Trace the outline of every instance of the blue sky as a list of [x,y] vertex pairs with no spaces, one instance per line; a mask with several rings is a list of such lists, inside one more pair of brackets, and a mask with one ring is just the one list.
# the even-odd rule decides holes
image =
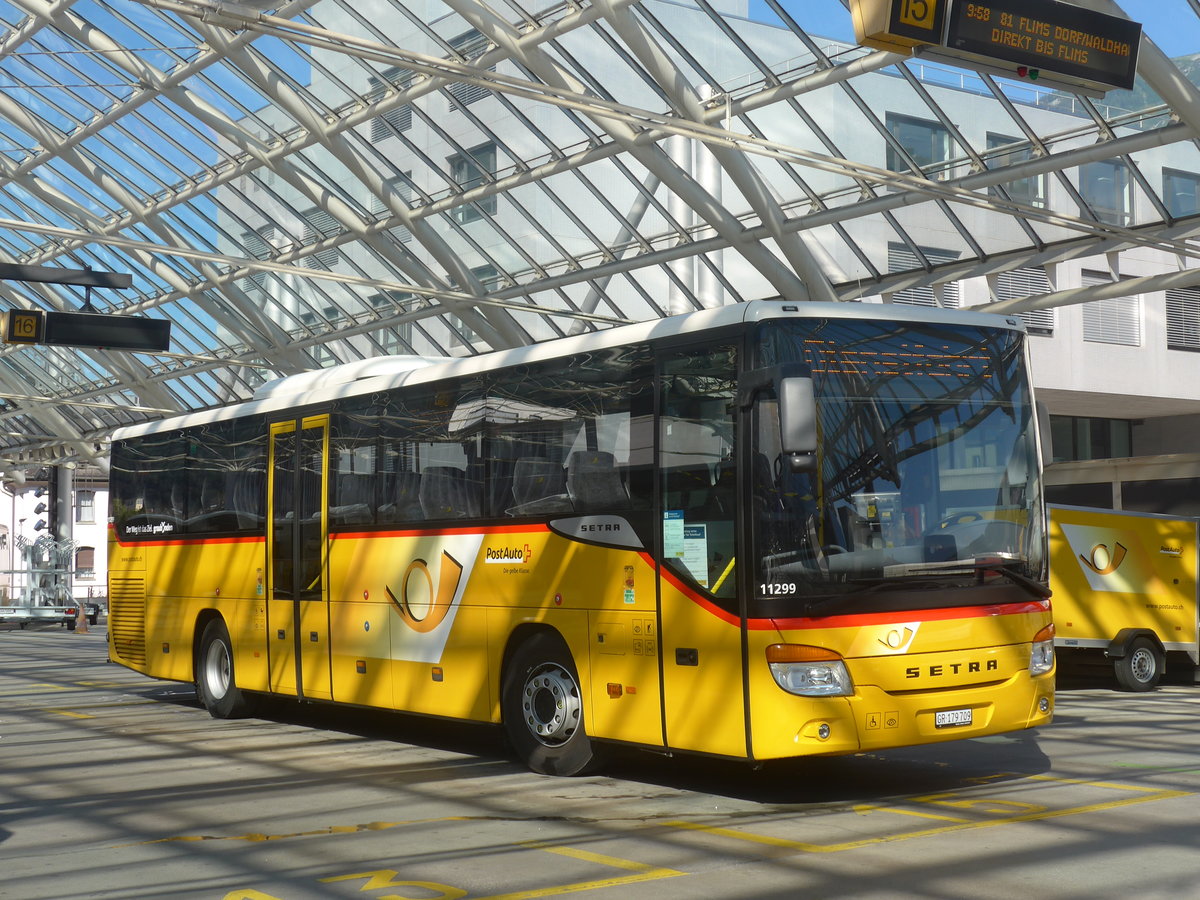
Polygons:
[[[1192,11],[1186,0],[1117,0],[1130,18],[1142,23],[1146,34],[1171,57],[1200,53],[1200,21]],[[829,37],[852,40],[853,32],[849,11],[837,0],[781,0],[782,4],[799,23],[813,34]],[[771,21],[775,17],[755,0],[750,0],[751,17]],[[766,15],[759,14],[761,8]]]

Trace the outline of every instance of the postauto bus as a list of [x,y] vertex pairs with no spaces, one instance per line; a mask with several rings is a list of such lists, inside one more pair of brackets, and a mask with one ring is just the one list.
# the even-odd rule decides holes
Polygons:
[[1038,438],[1022,327],[1017,319],[889,305],[757,301],[464,359],[380,358],[272,381],[246,403],[126,428],[113,436],[109,558],[111,659],[148,675],[192,683],[214,717],[242,716],[274,695],[503,725],[515,752],[536,772],[570,775],[595,767],[612,744],[758,761],[972,738],[1046,724],[1052,715],[1054,663]]

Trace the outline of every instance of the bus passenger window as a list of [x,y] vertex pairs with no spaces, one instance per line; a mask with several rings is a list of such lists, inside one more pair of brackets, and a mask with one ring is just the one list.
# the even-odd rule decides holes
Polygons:
[[663,416],[660,426],[660,467],[664,562],[703,588],[723,598],[734,595],[736,474],[735,459],[735,427],[736,381],[735,350],[731,347],[706,348],[695,352],[685,352],[663,362]]

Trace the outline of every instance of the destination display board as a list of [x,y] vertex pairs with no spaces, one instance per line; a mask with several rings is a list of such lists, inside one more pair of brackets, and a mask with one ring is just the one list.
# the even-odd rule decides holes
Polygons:
[[950,10],[945,45],[951,50],[974,55],[990,61],[1003,61],[1034,70],[1041,70],[1115,88],[1130,89],[1134,83],[1142,26],[1135,22],[1054,0],[958,0]]
[[857,40],[861,45],[974,68],[992,74],[1041,81],[1048,85],[1097,96],[1115,88],[1129,89],[1134,85],[1142,29],[1139,23],[1056,0],[849,0]]

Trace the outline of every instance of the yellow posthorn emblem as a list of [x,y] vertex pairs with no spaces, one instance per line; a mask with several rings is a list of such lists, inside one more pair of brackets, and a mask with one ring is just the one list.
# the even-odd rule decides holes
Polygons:
[[1089,558],[1081,554],[1079,558],[1083,564],[1098,574],[1107,575],[1116,571],[1124,559],[1128,551],[1121,543],[1117,542],[1110,554],[1109,548],[1103,543],[1095,545],[1092,549]]
[[445,620],[450,610],[464,567],[448,553],[443,550],[441,566],[436,591],[427,561],[417,558],[410,563],[403,576],[399,599],[389,585],[385,587],[386,593],[405,624],[418,633],[429,633]]

